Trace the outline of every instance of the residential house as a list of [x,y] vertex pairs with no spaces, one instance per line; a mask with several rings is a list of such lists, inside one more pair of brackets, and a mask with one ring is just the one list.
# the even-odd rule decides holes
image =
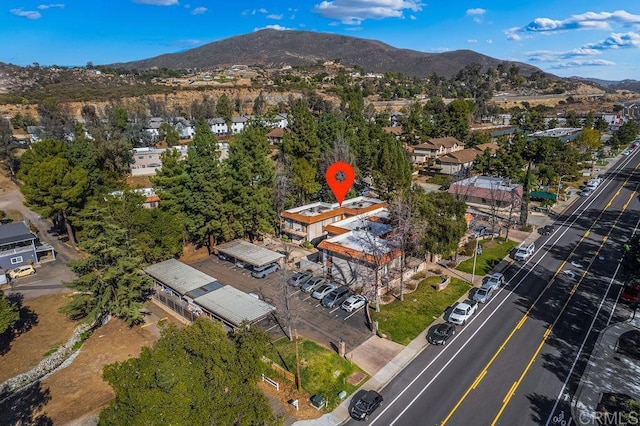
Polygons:
[[231,129],[231,133],[234,134],[240,133],[244,128],[249,120],[249,118],[244,116],[240,117],[234,117],[232,118]]
[[520,206],[523,194],[523,185],[519,183],[512,183],[509,179],[503,178],[484,176],[474,176],[459,181],[450,185],[448,192],[454,196],[459,200],[464,202],[473,207],[480,209],[487,208],[495,210],[508,210]]
[[293,242],[300,242],[307,241],[315,244],[328,234],[327,227],[346,218],[354,216],[386,206],[386,202],[379,199],[361,196],[343,201],[342,206],[337,203],[328,203],[318,202],[286,210],[280,214],[280,229],[283,234],[288,236]]
[[165,122],[163,118],[159,117],[151,117],[149,121],[145,128],[145,131],[150,134],[153,141],[158,141],[160,132],[159,131],[161,124]]
[[371,292],[377,281],[379,289],[390,280],[392,270],[400,266],[401,253],[388,238],[392,230],[387,209],[383,207],[342,220],[327,226],[329,237],[318,244],[318,249],[322,250],[322,260],[326,273],[332,276],[333,281]]
[[284,134],[286,130],[285,128],[277,127],[269,131],[266,136],[268,141],[270,145],[278,145],[282,144]]
[[471,148],[461,150],[444,155],[436,159],[436,164],[433,168],[440,173],[448,175],[459,175],[468,172],[472,167],[475,160],[482,151]]
[[474,148],[482,153],[483,153],[488,150],[491,154],[493,157],[499,149],[499,145],[495,143],[490,142],[488,143],[480,144],[475,146]]
[[186,158],[187,154],[187,146],[180,145],[169,148],[152,148],[148,147],[142,148],[133,148],[133,157],[131,165],[131,176],[148,176],[155,175],[157,170],[162,167],[161,154],[168,149],[177,149],[181,154],[182,158]]
[[174,127],[178,133],[180,139],[192,139],[195,134],[195,128],[193,122],[182,117],[177,117],[174,122]]
[[383,127],[383,131],[387,133],[393,134],[396,140],[398,140],[402,134],[403,130],[402,126],[386,126],[388,127]]
[[37,236],[32,233],[26,223],[21,222],[0,225],[0,267],[4,269],[11,269],[31,263],[38,263],[41,256],[49,256],[55,260],[55,251],[50,245],[40,242]]
[[415,165],[422,165],[430,159],[434,159],[444,155],[462,150],[464,148],[464,144],[453,137],[445,137],[441,138],[430,138],[427,142],[413,146],[412,160]]
[[36,143],[42,140],[44,133],[44,127],[40,126],[27,126],[26,130],[30,141],[30,143]]
[[227,125],[224,119],[219,117],[215,118],[212,118],[207,120],[207,121],[211,128],[211,130],[214,134],[221,135],[228,134],[229,132]]

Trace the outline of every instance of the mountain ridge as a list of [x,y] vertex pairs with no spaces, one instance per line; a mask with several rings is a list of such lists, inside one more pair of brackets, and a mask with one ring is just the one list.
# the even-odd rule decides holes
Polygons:
[[115,63],[105,66],[132,69],[164,68],[175,69],[198,68],[215,68],[236,65],[259,65],[274,68],[284,65],[299,66],[307,66],[329,61],[338,61],[344,65],[359,66],[369,72],[400,72],[411,77],[426,77],[434,73],[439,76],[450,78],[455,76],[464,67],[473,63],[479,63],[485,71],[488,67],[495,68],[502,63],[507,68],[513,64],[518,66],[520,74],[527,76],[535,72],[539,72],[558,78],[526,63],[503,60],[484,55],[471,50],[459,50],[440,53],[429,53],[393,47],[381,41],[334,34],[308,31],[263,29],[255,32],[236,36],[209,43],[202,46],[177,53],[170,53],[136,61]]

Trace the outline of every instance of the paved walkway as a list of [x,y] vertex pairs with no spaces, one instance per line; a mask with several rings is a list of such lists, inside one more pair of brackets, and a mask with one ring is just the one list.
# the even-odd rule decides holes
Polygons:
[[640,360],[625,355],[617,351],[618,340],[622,334],[631,331],[639,331],[640,317],[630,321],[614,324],[604,329],[600,334],[590,357],[575,394],[571,407],[572,415],[577,425],[598,425],[596,411],[603,393],[616,393],[625,394],[635,399],[640,399]]

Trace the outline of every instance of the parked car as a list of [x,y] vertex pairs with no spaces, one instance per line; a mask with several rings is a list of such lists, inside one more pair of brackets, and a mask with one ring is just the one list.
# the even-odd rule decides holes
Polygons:
[[253,272],[250,274],[255,278],[261,279],[271,274],[277,272],[280,268],[278,264],[270,264],[262,266],[253,268]]
[[533,242],[526,246],[524,242],[522,242],[518,247],[515,253],[514,258],[516,261],[524,261],[526,260],[534,253],[535,249],[535,245]]
[[580,191],[579,190],[578,195],[579,195],[583,197],[587,197],[590,196],[593,192],[593,190],[591,189],[584,189]]
[[630,151],[628,150],[626,150],[622,152],[622,155],[626,156],[630,155]]
[[483,286],[478,289],[477,290],[473,296],[473,300],[479,303],[486,303],[492,298],[494,291],[493,287],[485,287]]
[[325,307],[329,308],[333,308],[342,304],[347,298],[351,296],[351,292],[349,291],[348,287],[342,286],[336,288],[330,292],[322,299],[321,304]]
[[348,312],[352,312],[364,306],[367,302],[367,297],[360,295],[352,295],[344,301],[341,306],[342,309]]
[[452,311],[448,319],[449,322],[458,325],[464,325],[468,320],[477,310],[477,302],[472,300],[468,300],[464,302],[458,303],[454,306]]
[[503,274],[501,273],[493,273],[493,274],[486,276],[483,281],[483,287],[491,287],[495,290],[496,290],[501,286],[505,284],[505,279]]
[[337,285],[332,283],[326,283],[317,288],[312,294],[312,297],[315,299],[321,300],[328,294],[332,291],[337,288]]
[[35,268],[31,265],[25,265],[16,268],[10,271],[9,270],[9,275],[10,279],[13,279],[31,275],[35,274],[36,272]]
[[632,286],[626,285],[620,297],[621,302],[631,303],[629,304],[637,303],[640,295],[640,285]]
[[291,285],[296,287],[300,286],[310,279],[313,276],[311,272],[305,271],[303,272],[297,272],[295,273],[289,278],[288,283]]
[[373,413],[383,402],[383,397],[377,391],[369,390],[364,393],[355,403],[351,408],[350,414],[352,418],[362,421],[367,419],[367,417]]
[[554,226],[552,225],[546,225],[539,228],[538,227],[538,232],[539,234],[544,236],[549,235],[554,232]]
[[427,339],[430,344],[435,345],[444,345],[449,338],[455,335],[456,329],[455,325],[447,323],[441,323],[432,328],[427,335]]
[[311,293],[317,289],[317,288],[326,283],[325,279],[321,277],[312,277],[301,285],[301,291],[305,292],[306,293]]

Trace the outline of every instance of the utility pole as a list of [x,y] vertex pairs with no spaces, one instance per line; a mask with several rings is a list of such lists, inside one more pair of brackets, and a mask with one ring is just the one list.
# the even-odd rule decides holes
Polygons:
[[302,390],[301,380],[300,369],[299,354],[298,343],[298,339],[297,328],[295,331],[295,343],[296,365],[296,383],[298,391]]

